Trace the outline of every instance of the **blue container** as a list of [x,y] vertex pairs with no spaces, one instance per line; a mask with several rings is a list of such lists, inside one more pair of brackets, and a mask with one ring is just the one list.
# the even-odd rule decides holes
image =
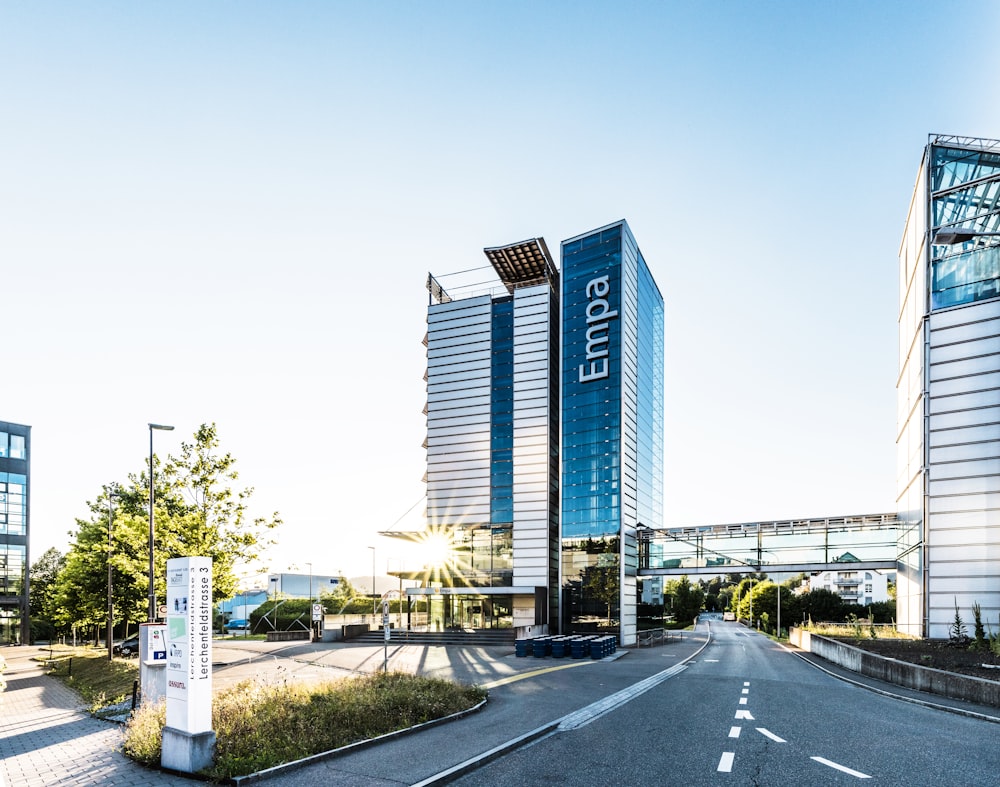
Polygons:
[[584,658],[589,652],[589,640],[582,637],[577,637],[572,640],[571,645],[571,654],[574,659]]
[[533,655],[537,658],[543,658],[549,654],[551,649],[550,637],[540,637],[532,640]]
[[559,637],[552,640],[551,645],[551,654],[553,658],[562,658],[566,656],[567,639]]
[[515,640],[515,653],[516,657],[526,657],[529,655],[530,645],[530,641],[526,639]]

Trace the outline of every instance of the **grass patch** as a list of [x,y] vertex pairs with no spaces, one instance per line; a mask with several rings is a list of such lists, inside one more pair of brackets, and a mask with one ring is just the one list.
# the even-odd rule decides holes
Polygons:
[[867,624],[841,624],[821,623],[806,625],[805,629],[817,635],[844,638],[897,639],[911,640],[920,638],[898,631],[895,626],[878,624],[872,627]]
[[110,662],[107,658],[107,651],[90,648],[56,647],[39,658],[42,662],[51,660],[50,674],[78,692],[90,706],[92,711],[123,700],[131,696],[134,681],[138,679],[138,659],[128,660],[117,658]]
[[[487,697],[484,689],[401,673],[380,674],[318,685],[270,684],[248,680],[213,698],[213,726],[217,736],[215,765],[204,773],[212,779],[222,779],[254,772],[466,710]],[[129,757],[148,765],[158,765],[165,712],[162,705],[139,708],[126,728],[124,750]]]

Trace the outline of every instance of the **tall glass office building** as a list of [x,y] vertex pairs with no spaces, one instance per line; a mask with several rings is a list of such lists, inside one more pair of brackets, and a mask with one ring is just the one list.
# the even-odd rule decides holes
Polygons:
[[28,609],[29,579],[28,575],[29,557],[28,547],[29,523],[30,455],[30,426],[0,421],[0,644],[28,644],[30,640],[30,622]]
[[932,135],[923,153],[900,249],[899,356],[897,442],[897,508],[902,521],[897,572],[897,620],[899,629],[917,635],[946,639],[958,608],[963,619],[971,621],[973,604],[980,604],[983,619],[995,621],[1000,613],[1000,140]]
[[409,537],[435,546],[444,558],[426,570],[399,572],[404,578],[420,580],[422,587],[408,593],[427,596],[430,621],[435,628],[517,628],[535,632],[545,630],[553,614],[550,591],[558,576],[558,273],[543,239],[539,238],[484,250],[499,281],[476,292],[453,296],[432,276],[427,279],[430,295],[425,342],[427,348],[426,531]]
[[520,634],[596,629],[620,632],[624,644],[635,642],[637,527],[662,525],[663,419],[663,300],[626,223],[622,221],[563,242],[561,275],[541,238],[484,250],[499,281],[483,290],[459,295],[428,276],[427,355],[426,530],[391,534],[438,545],[445,557],[434,565],[395,573],[422,583],[407,595],[427,597],[432,627],[516,628]]
[[626,222],[622,221],[562,242],[562,382],[561,631],[616,629],[623,644],[635,643],[638,553],[637,527],[662,527],[663,505],[663,299]]

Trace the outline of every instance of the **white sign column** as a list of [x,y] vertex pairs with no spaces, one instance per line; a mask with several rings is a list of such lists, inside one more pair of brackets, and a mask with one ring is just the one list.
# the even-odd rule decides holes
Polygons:
[[212,729],[212,560],[206,557],[173,558],[167,561],[166,670],[166,725],[164,729],[161,762],[163,767],[193,773],[213,763],[215,735]]

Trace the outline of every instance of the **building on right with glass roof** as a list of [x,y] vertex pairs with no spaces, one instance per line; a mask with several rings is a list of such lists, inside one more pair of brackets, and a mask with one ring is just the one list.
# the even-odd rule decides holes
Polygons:
[[901,523],[897,572],[897,625],[900,630],[919,636],[947,639],[957,612],[967,624],[973,620],[973,605],[979,604],[983,621],[996,621],[1000,612],[1000,140],[931,134],[919,168],[899,253],[899,360],[897,384],[897,507]]

